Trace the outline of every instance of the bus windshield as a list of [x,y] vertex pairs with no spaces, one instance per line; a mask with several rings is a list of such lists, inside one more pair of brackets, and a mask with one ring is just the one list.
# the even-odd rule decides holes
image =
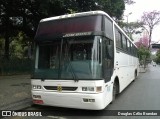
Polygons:
[[97,36],[91,36],[89,37],[80,37],[68,38],[53,40],[49,43],[43,43],[43,42],[38,44],[36,52],[36,56],[35,67],[34,78],[53,79],[73,79],[77,80],[82,79],[103,79],[101,78],[102,68],[102,62],[101,64],[102,57],[101,53],[102,45],[102,41],[101,37]]

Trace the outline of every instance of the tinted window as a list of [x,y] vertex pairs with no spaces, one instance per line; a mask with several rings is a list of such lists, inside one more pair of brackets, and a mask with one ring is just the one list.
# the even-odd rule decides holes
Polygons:
[[115,35],[116,41],[116,46],[120,48],[122,48],[122,35],[120,31],[119,31],[116,27],[115,32],[116,37]]
[[102,75],[106,82],[110,80],[113,72],[114,57],[114,45],[112,40],[105,38],[104,37],[103,44],[103,52],[102,67]]
[[102,71],[101,73],[102,68],[100,67],[102,67],[101,62],[102,64],[102,38],[99,36],[93,36],[89,37],[82,37],[66,38],[54,40],[53,42],[44,43],[44,42],[38,44],[39,46],[36,51],[35,67],[34,78],[57,79],[90,79],[88,80],[95,79],[99,79],[103,78],[101,77]]
[[129,54],[130,52],[130,43],[128,39],[127,41],[127,47]]
[[133,54],[134,50],[133,52],[133,46],[131,42],[130,43],[131,54]]
[[107,18],[105,16],[105,32],[107,36],[109,39],[113,39],[113,25],[111,21]]
[[123,34],[122,41],[123,49],[126,50],[127,50],[127,40]]
[[40,23],[37,31],[36,37],[38,36],[40,37],[45,36],[46,39],[47,37],[47,36],[60,35],[67,33],[85,32],[92,31],[101,31],[102,16],[89,16],[85,17],[80,17],[64,19],[54,20],[43,22]]

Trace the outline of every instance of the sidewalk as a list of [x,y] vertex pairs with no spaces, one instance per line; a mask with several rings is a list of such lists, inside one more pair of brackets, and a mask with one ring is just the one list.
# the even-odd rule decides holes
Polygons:
[[31,105],[32,104],[31,97],[31,91],[30,76],[28,75],[15,75],[13,76],[0,76],[0,110],[17,110],[25,108]]

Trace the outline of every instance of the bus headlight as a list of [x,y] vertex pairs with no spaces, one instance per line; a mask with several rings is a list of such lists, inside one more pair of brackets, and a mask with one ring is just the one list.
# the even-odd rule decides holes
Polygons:
[[42,89],[41,85],[32,85],[32,89]]
[[82,87],[82,91],[94,91],[94,87]]

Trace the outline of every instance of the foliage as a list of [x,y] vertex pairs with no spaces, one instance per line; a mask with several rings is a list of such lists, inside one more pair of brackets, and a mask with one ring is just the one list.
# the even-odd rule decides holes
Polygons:
[[110,15],[110,16],[115,18],[116,19],[120,20],[121,19],[123,14],[123,10],[125,9],[125,4],[123,0],[101,0],[99,1],[97,0],[98,5],[101,6],[98,8],[104,11]]
[[149,40],[147,36],[142,36],[144,37],[140,38],[138,42],[135,42],[136,46],[139,48],[143,46],[144,47],[148,48],[149,42]]
[[0,17],[1,25],[0,32],[6,33],[4,32],[6,31],[2,28],[8,28],[5,26],[8,26],[10,30],[13,29],[17,29],[23,31],[28,35],[26,36],[34,36],[39,20],[45,17],[55,16],[69,13],[74,11],[77,12],[81,12],[93,10],[102,10],[108,13],[109,15],[118,19],[121,18],[124,8],[125,10],[125,5],[123,0],[14,0],[14,2],[10,0],[1,0],[0,3],[1,8],[0,9],[1,13],[0,11],[1,19]]
[[117,18],[115,19],[120,19],[122,15],[125,8],[125,3],[128,3],[132,1],[130,0],[124,0],[126,1],[120,0],[13,0],[1,0],[0,3],[0,34],[5,40],[5,46],[4,48],[5,52],[4,52],[7,59],[9,59],[10,50],[9,52],[10,46],[10,44],[21,30],[26,36],[31,37],[27,40],[33,39],[39,22],[42,18],[54,16],[71,13],[78,12],[88,11],[93,10],[102,10],[106,12],[112,17]]
[[150,59],[150,54],[151,56],[150,50],[147,49],[149,48],[142,46],[139,48],[138,49],[138,54],[140,62],[141,65],[145,65],[143,66],[146,67],[146,62],[149,57]]
[[142,46],[139,48],[138,49],[138,55],[140,60],[144,60],[145,58],[149,58],[150,56],[150,52],[146,47]]
[[143,37],[139,39],[139,41],[135,43],[138,48],[138,54],[141,66],[142,65],[144,65],[144,67],[146,67],[146,63],[147,59],[149,59],[151,54],[150,49],[149,51],[148,46],[149,40],[147,36],[143,36]]
[[19,32],[17,35],[17,36],[11,38],[13,39],[11,43],[10,44],[10,55],[11,57],[15,57],[16,55],[16,57],[21,59],[29,57],[28,56],[28,51],[30,44],[29,40],[26,39],[30,39],[22,32]]
[[[70,12],[71,10],[73,14],[73,10],[75,12],[82,12],[94,10],[102,10],[109,14],[110,16],[115,18],[116,19],[121,19],[121,18],[123,14],[123,12],[125,8],[125,2],[122,0],[62,0],[64,4],[65,10],[67,10],[67,13],[72,13]],[[126,3],[129,3],[129,1],[127,2],[126,0]]]
[[156,56],[155,60],[157,64],[160,64],[160,50],[158,50],[156,54]]
[[145,28],[148,33],[149,37],[149,44],[148,48],[150,48],[151,42],[152,38],[151,40],[152,37],[152,33],[155,26],[159,24],[160,20],[160,11],[154,11],[150,12],[144,12],[142,18],[141,17],[142,28],[143,26],[144,30]]
[[139,22],[129,22],[131,23],[123,22],[119,22],[119,24],[128,35],[133,41],[132,35],[135,34],[137,34],[142,32],[141,29],[138,28],[142,28],[141,27]]

